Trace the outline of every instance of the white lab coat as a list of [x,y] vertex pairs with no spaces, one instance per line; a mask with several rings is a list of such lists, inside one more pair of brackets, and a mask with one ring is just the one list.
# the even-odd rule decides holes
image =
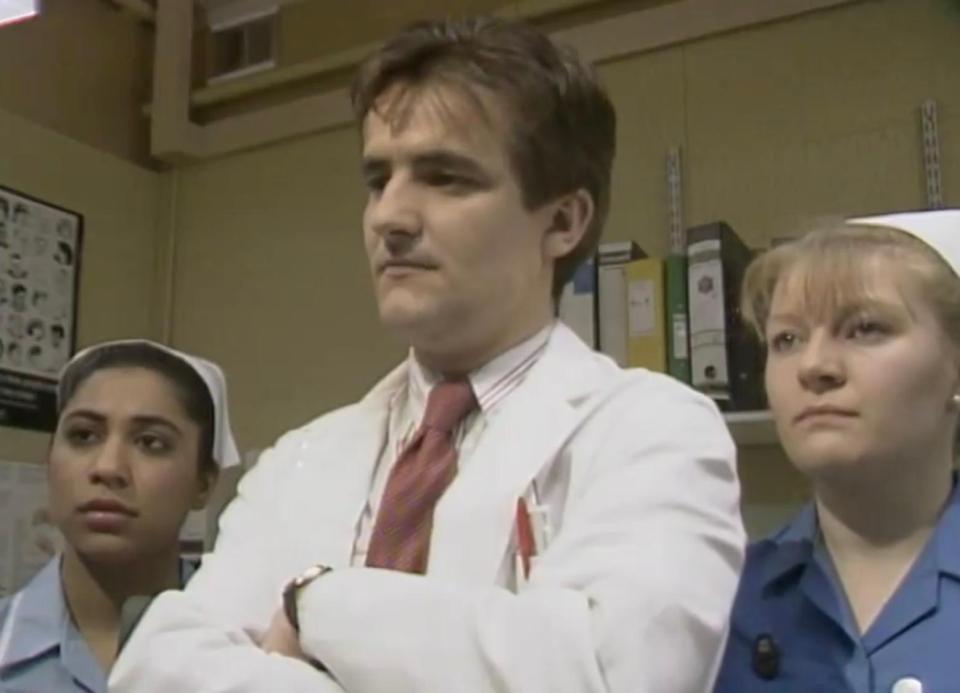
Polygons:
[[[403,364],[360,401],[283,436],[242,481],[237,496],[223,516],[219,541],[185,591],[161,594],[139,625],[112,672],[110,691],[140,693],[180,691],[404,693],[466,693],[496,691],[523,693],[682,693],[709,690],[715,675],[743,557],[745,538],[740,518],[734,447],[716,407],[706,398],[667,377],[641,370],[625,371],[589,349],[567,327],[557,325],[539,362],[491,417],[471,457],[436,507],[427,576],[349,567],[356,530],[385,438],[389,398],[408,378]],[[330,676],[302,662],[261,652],[255,644],[279,606],[284,582],[317,562],[336,568],[304,589],[300,596],[301,645],[329,668]],[[553,539],[532,568],[529,582],[516,590],[503,567],[511,565],[516,503],[534,481],[551,517]]]

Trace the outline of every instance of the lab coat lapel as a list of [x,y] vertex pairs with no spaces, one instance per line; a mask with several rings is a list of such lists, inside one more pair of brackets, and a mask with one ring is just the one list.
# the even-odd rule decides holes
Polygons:
[[562,325],[557,325],[543,356],[524,381],[494,412],[470,461],[459,474],[441,500],[435,511],[428,572],[432,575],[450,577],[458,582],[486,586],[494,583],[512,536],[518,499],[525,494],[531,482],[545,466],[552,462],[584,416],[576,406],[576,400],[597,387],[588,374],[595,372],[583,358],[571,362],[571,356],[588,353],[586,347]]
[[407,367],[405,362],[388,375],[351,409],[341,414],[344,418],[335,436],[319,435],[306,439],[302,445],[297,466],[306,473],[293,478],[291,494],[300,496],[297,502],[289,503],[290,508],[310,508],[310,519],[305,523],[299,514],[296,523],[307,530],[299,539],[313,562],[322,562],[335,567],[348,566],[351,560],[356,526],[367,501],[377,463],[385,443],[390,399],[406,383]]

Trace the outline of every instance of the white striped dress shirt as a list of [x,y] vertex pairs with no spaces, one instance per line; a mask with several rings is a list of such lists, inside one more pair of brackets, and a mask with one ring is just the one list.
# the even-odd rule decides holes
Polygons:
[[[378,461],[367,502],[357,527],[351,565],[362,566],[365,562],[367,550],[380,502],[392,468],[410,437],[416,432],[423,417],[430,389],[440,380],[441,376],[428,370],[418,362],[411,351],[409,357],[409,376],[407,384],[395,394],[390,404],[387,437]],[[486,427],[502,402],[514,391],[543,353],[554,325],[552,322],[537,334],[503,353],[467,376],[480,406],[462,422],[455,436],[455,444],[458,450],[458,468],[462,469],[470,463],[470,458]]]

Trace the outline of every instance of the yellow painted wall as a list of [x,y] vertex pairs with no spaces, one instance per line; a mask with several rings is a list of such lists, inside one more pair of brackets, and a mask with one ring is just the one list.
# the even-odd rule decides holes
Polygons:
[[691,225],[725,218],[750,243],[758,246],[816,216],[921,207],[925,204],[920,145],[919,106],[927,97],[939,101],[946,203],[960,206],[960,11],[950,11],[945,0],[873,0],[601,65],[600,69],[617,106],[620,130],[614,180],[614,201],[606,236],[611,239],[639,238],[650,253],[666,250],[666,186],[663,172],[666,149],[673,144],[683,146],[686,224]]
[[341,3],[301,2],[284,7],[280,14],[278,33],[279,62],[283,65],[291,64],[378,41],[412,22],[445,14],[456,16],[495,11],[515,3],[511,0],[393,0],[387,3],[380,0],[351,0],[348,10]]
[[884,0],[814,15],[801,22],[778,25],[690,47],[687,58],[690,79],[687,102],[690,169],[713,183],[708,186],[693,184],[689,201],[691,222],[698,223],[723,215],[751,241],[759,243],[813,214],[868,212],[925,206],[918,106],[929,97],[941,104],[947,202],[960,206],[960,13],[949,14],[943,0]]
[[283,431],[334,407],[356,399],[405,352],[398,343],[390,341],[379,328],[363,251],[359,220],[363,196],[359,181],[359,138],[351,128],[183,169],[178,187],[173,343],[215,358],[226,370],[230,383],[234,423],[242,449],[262,448]]
[[[85,216],[80,288],[78,344],[82,345],[106,339],[130,336],[158,336],[157,253],[156,221],[158,217],[160,182],[159,175],[24,120],[0,109],[0,184],[77,212]],[[0,460],[42,462],[48,435],[0,427]]]
[[43,0],[39,17],[0,29],[0,108],[102,150],[144,165],[151,165],[148,155],[148,123],[140,108],[150,99],[150,76],[154,35],[153,28],[120,11],[106,0]]

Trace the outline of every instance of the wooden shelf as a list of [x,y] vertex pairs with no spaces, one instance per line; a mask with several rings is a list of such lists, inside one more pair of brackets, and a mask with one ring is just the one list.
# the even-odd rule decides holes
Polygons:
[[778,445],[778,439],[772,415],[768,409],[760,411],[732,412],[723,415],[734,441],[740,446]]

